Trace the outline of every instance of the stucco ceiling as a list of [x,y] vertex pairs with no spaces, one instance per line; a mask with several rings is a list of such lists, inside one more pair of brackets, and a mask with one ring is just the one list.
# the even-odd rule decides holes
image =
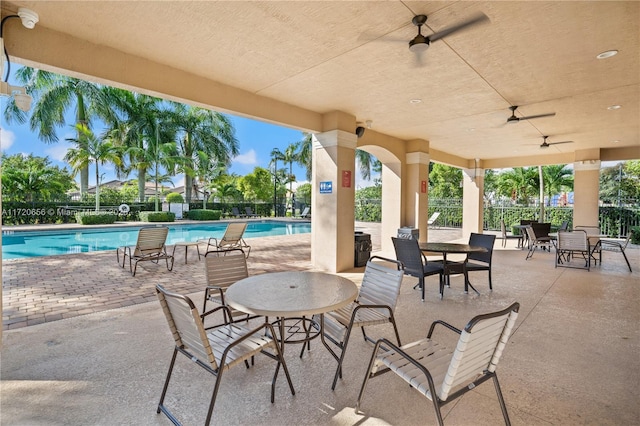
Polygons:
[[[271,99],[318,115],[337,110],[353,115],[358,121],[372,120],[372,131],[404,140],[427,139],[432,150],[468,159],[507,161],[543,155],[543,162],[566,162],[578,151],[634,147],[640,158],[640,2],[520,1],[511,2],[315,1],[282,2],[272,1],[217,2],[157,1],[14,1],[2,3],[3,16],[25,6],[38,12],[41,20],[28,37],[37,37],[37,32],[61,35],[96,46],[107,46],[130,58],[161,64],[211,82],[250,93],[267,110]],[[454,24],[477,12],[482,12],[491,20],[433,43],[418,64],[407,43],[417,32],[410,19],[416,14],[427,14],[426,35]],[[18,36],[4,29],[7,48],[16,61],[62,67],[64,62],[21,46]],[[506,125],[510,105],[519,105],[518,116],[556,112],[555,116]],[[240,101],[234,108],[211,101],[212,107],[260,118],[259,110]],[[549,142],[571,140],[575,142],[541,149],[542,135],[549,135]],[[282,115],[278,122],[303,129],[310,127]],[[620,51],[614,58],[596,60],[598,54],[611,48]],[[189,101],[192,94],[180,92],[180,82],[175,82],[175,95]],[[13,22],[14,33],[28,35]],[[607,110],[610,105],[622,105],[619,110]],[[87,73],[83,68],[68,71]]]

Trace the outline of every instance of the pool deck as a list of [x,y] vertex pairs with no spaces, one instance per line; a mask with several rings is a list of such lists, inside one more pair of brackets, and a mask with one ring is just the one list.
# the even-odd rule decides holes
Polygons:
[[[138,264],[136,276],[132,277],[128,268],[118,268],[115,250],[8,260],[2,260],[2,279],[3,329],[8,330],[157,300],[155,293],[155,284],[171,284],[177,290],[186,294],[201,290],[204,282],[203,264],[198,262],[196,249],[189,246],[185,265],[184,247],[177,247],[173,271],[168,272],[165,263],[142,262]],[[252,247],[249,262],[249,274],[278,271],[311,269],[310,258],[310,234],[297,234],[293,236],[283,236],[252,238],[246,240]],[[19,229],[23,231],[83,228],[75,223],[66,225],[3,227],[3,231]],[[134,222],[109,225],[115,227],[130,226],[135,227],[146,226],[150,223]],[[199,248],[203,256],[207,247],[204,242]],[[204,222],[182,221],[173,225]],[[167,246],[169,253],[173,253],[173,246]]]
[[[170,421],[155,412],[174,344],[153,289],[156,282],[189,295],[200,308],[203,295],[203,266],[190,251],[187,265],[181,252],[171,273],[163,265],[143,264],[135,278],[117,265],[114,252],[3,261],[4,308],[12,322],[3,334],[0,370],[0,425],[170,425]],[[487,273],[475,273],[471,279],[481,294],[463,293],[461,277],[454,277],[442,300],[437,295],[437,277],[427,277],[427,299],[421,302],[413,276],[404,278],[395,314],[403,344],[425,337],[430,323],[439,318],[461,328],[474,315],[495,311],[517,300],[521,306],[515,328],[497,371],[513,425],[640,425],[640,356],[640,291],[640,248],[634,245],[627,250],[634,272],[630,273],[620,253],[604,253],[603,264],[587,270],[554,267],[554,253],[538,252],[528,261],[523,251],[516,248],[513,240],[504,248],[496,241],[493,266],[493,292],[488,291]],[[287,348],[285,355],[297,395],[289,394],[281,373],[278,379],[275,404],[269,404],[269,390],[274,364],[261,356],[250,369],[232,368],[223,378],[212,424],[239,425],[310,425],[345,426],[434,424],[433,405],[399,379],[389,374],[371,381],[359,413],[353,411],[373,346],[353,334],[340,381],[334,392],[330,388],[336,361],[317,343],[300,359],[297,347]],[[180,355],[166,402],[185,424],[203,424],[214,380]],[[310,233],[251,239],[250,274],[272,271],[310,269]],[[446,425],[489,425],[504,424],[493,386],[487,382],[442,409]],[[429,230],[429,241],[460,241],[460,229]],[[393,332],[387,324],[368,328],[369,336],[392,338]],[[380,235],[374,224],[355,228],[372,234],[374,250],[379,247]],[[359,284],[364,267],[340,273]],[[435,336],[447,339],[446,330]]]

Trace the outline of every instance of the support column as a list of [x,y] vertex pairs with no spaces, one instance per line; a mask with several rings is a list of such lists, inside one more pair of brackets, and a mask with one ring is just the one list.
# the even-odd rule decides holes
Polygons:
[[476,159],[471,161],[475,167],[462,170],[463,176],[463,213],[462,236],[463,240],[468,240],[471,233],[483,233],[483,225],[484,205],[483,201],[484,191],[484,170],[481,166],[480,160]]
[[583,160],[574,162],[574,194],[573,217],[573,225],[590,226],[599,226],[599,188],[600,168],[601,164],[600,160]]
[[382,185],[382,198],[381,243],[381,251],[384,255],[395,258],[395,253],[391,237],[396,237],[398,228],[402,226],[402,209],[402,193],[402,165],[398,162],[394,163],[383,163],[381,175]]
[[[408,152],[406,156],[406,165],[405,206],[405,215],[404,226],[413,227],[419,229],[419,242],[426,242],[428,238],[428,190],[429,168],[430,156],[428,152]],[[428,142],[426,149],[428,151]]]
[[357,137],[354,132],[355,126],[355,118],[344,113],[334,112],[324,116],[325,129],[333,129],[313,135],[313,148],[312,211],[311,262],[315,268],[331,272],[339,272],[354,268],[354,219],[355,177],[355,151],[357,143]]

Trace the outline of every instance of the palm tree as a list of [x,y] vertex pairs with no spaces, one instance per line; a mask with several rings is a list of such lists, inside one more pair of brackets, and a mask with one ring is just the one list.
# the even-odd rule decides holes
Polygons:
[[170,115],[177,132],[177,149],[185,161],[179,168],[185,175],[185,199],[187,203],[191,201],[195,177],[206,186],[209,175],[215,170],[226,169],[230,164],[233,157],[239,154],[239,143],[235,136],[235,130],[230,119],[223,114],[209,110],[171,102],[172,108]]
[[[134,169],[137,174],[139,202],[145,202],[145,185],[147,172],[153,166],[156,150],[155,142],[157,138],[156,132],[158,127],[158,121],[163,114],[161,107],[161,99],[114,88],[105,88],[105,92],[119,114],[108,121],[110,138],[117,145],[123,147],[125,157],[128,161],[128,166],[122,169],[120,173],[127,174]],[[174,140],[171,138],[162,136],[161,140]]]
[[[37,132],[40,139],[46,143],[54,143],[59,141],[55,129],[66,125],[65,113],[70,110],[75,109],[76,113],[75,124],[91,129],[91,121],[96,118],[110,120],[112,116],[109,99],[105,97],[101,86],[94,83],[29,67],[24,67],[16,70],[16,79],[24,85],[26,90],[33,98],[35,102],[29,123],[32,131]],[[8,123],[14,120],[21,124],[26,122],[27,115],[16,107],[15,102],[11,99],[6,108],[4,114]],[[83,195],[87,193],[88,183],[88,168],[82,168],[80,172],[80,190]],[[77,133],[77,139],[81,138],[81,134]],[[75,127],[77,132],[79,127]]]
[[548,205],[550,205],[551,197],[556,194],[566,191],[572,190],[573,186],[573,171],[563,164],[561,165],[551,165],[543,167],[543,174],[545,191],[548,198]]
[[107,140],[96,137],[90,129],[86,125],[80,124],[76,124],[76,130],[79,138],[69,138],[66,140],[75,144],[77,148],[69,148],[64,158],[73,168],[76,172],[84,169],[88,169],[89,164],[95,163],[95,176],[96,180],[95,203],[95,210],[99,212],[100,206],[100,182],[99,165],[109,162],[116,164],[120,164],[120,154],[116,146]]
[[279,173],[277,166],[278,160],[284,160],[285,156],[278,148],[274,148],[271,152],[271,164],[273,167],[274,191],[273,197],[274,211],[274,216],[276,217],[278,216],[277,207],[277,196],[279,179],[278,175],[283,173]]
[[518,167],[502,172],[498,178],[498,191],[502,194],[525,205],[528,205],[529,197],[534,196],[538,188],[539,182],[538,184],[537,168],[533,167],[529,168],[524,168]]
[[296,156],[296,162],[302,167],[306,168],[306,177],[307,181],[311,181],[312,175],[312,134],[307,132],[303,132],[303,139],[297,143],[298,149]]
[[[293,164],[297,159],[297,155],[298,143],[292,143],[287,146],[284,152],[282,158],[285,164],[288,163],[289,167],[289,173],[286,180],[289,184],[289,196],[291,197],[293,194],[292,185],[296,178],[293,172],[292,168]],[[295,210],[293,203],[291,203],[292,215],[294,214]]]

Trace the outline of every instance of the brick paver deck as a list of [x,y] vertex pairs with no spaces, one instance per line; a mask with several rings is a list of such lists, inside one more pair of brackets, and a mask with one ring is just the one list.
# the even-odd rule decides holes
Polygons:
[[[169,272],[164,262],[157,264],[150,262],[139,262],[135,278],[131,276],[128,267],[124,269],[117,265],[115,251],[98,252],[8,260],[2,262],[3,320],[3,329],[8,330],[156,300],[155,285],[160,284],[173,291],[184,294],[188,294],[203,290],[205,281],[203,263],[198,260],[194,249],[189,250],[188,264],[184,263],[184,248],[177,248],[173,271]],[[248,261],[249,275],[271,272],[311,269],[311,234],[296,234],[294,235],[254,238],[246,240],[252,247]],[[380,249],[380,224],[357,223],[356,230],[370,233],[374,252]],[[459,234],[460,230],[433,231],[435,239],[440,234],[440,238],[446,240]],[[204,255],[204,244],[200,250]],[[174,249],[170,245],[169,253]]]

